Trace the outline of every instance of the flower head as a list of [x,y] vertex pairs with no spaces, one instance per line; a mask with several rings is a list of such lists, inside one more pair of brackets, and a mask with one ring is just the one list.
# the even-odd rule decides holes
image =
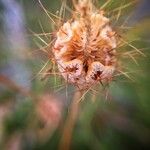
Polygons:
[[103,11],[96,10],[92,5],[91,1],[87,0],[79,0],[78,3],[74,3],[76,11],[73,18],[69,20],[62,25],[58,31],[56,36],[56,40],[54,44],[53,51],[56,61],[58,65],[58,68],[64,78],[68,82],[78,86],[82,89],[88,88],[97,83],[102,81],[107,82],[111,80],[116,67],[116,56],[115,58],[116,52],[117,42],[116,38],[115,33],[112,29],[109,18],[105,17]]

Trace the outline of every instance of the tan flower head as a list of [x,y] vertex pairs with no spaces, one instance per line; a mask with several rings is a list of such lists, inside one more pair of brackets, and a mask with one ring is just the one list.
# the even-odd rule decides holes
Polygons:
[[76,3],[74,2],[75,7],[76,11],[74,14],[72,19],[64,23],[60,28],[56,36],[56,40],[54,44],[53,51],[59,70],[64,78],[68,82],[78,86],[79,88],[84,89],[88,88],[95,84],[99,82],[107,82],[111,80],[116,67],[116,56],[115,58],[116,52],[117,43],[115,33],[112,29],[108,18],[104,16],[103,11],[96,10],[92,5],[91,1],[87,0],[80,0]]

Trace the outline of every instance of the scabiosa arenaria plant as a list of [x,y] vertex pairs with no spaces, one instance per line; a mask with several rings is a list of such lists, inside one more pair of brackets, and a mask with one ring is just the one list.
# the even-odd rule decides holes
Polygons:
[[[110,83],[118,73],[123,74],[128,77],[129,77],[125,72],[120,69],[122,66],[120,57],[125,56],[132,58],[136,62],[135,58],[132,54],[138,53],[143,54],[142,52],[122,38],[122,35],[118,34],[113,28],[112,24],[112,20],[105,14],[102,8],[112,0],[109,0],[99,9],[94,6],[92,0],[72,0],[75,10],[73,11],[71,10],[72,15],[70,18],[63,22],[63,18],[59,16],[53,15],[56,18],[58,18],[58,23],[52,20],[58,28],[55,32],[54,37],[52,44],[47,44],[49,50],[53,49],[50,54],[52,59],[57,66],[58,72],[54,69],[54,75],[59,74],[64,78],[66,82],[74,85],[80,88],[75,93],[70,106],[70,110],[64,126],[62,137],[60,141],[60,149],[68,150],[70,146],[71,136],[79,111],[79,100],[81,100],[84,95],[81,91],[87,91],[92,88],[100,83],[103,85],[103,83]],[[119,52],[118,49],[123,46],[127,46],[135,50],[128,52]],[[127,5],[117,8],[118,14],[114,17],[116,17],[115,23],[117,22],[119,17],[121,13],[121,9],[131,4],[131,3],[127,4]],[[44,9],[49,18],[49,13]],[[66,2],[65,0],[61,2]],[[41,6],[43,6],[40,1]]]
[[77,86],[81,89],[87,89],[99,82],[107,82],[111,81],[113,75],[116,69],[117,62],[116,57],[117,40],[116,35],[111,26],[109,18],[105,17],[103,11],[96,9],[93,5],[91,1],[87,0],[74,1],[75,11],[73,17],[62,25],[58,31],[56,35],[56,40],[54,44],[53,49],[54,56],[58,66],[60,72],[66,81],[73,84]]

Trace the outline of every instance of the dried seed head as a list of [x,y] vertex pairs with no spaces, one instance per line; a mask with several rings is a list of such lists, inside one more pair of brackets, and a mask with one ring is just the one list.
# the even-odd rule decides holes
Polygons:
[[112,77],[115,70],[116,64],[116,59],[115,55],[116,53],[117,41],[115,36],[115,32],[111,28],[108,18],[104,16],[103,12],[95,9],[92,4],[90,0],[79,0],[78,3],[74,3],[76,11],[73,19],[66,22],[61,26],[56,36],[56,40],[54,44],[53,51],[59,70],[67,82],[74,84],[83,89],[91,87],[94,84],[104,81],[110,81]]

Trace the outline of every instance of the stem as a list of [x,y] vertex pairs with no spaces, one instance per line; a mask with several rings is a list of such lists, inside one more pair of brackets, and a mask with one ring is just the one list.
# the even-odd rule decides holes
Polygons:
[[81,91],[77,90],[76,91],[73,98],[72,102],[70,106],[70,110],[68,116],[64,125],[64,127],[61,139],[60,140],[59,150],[68,150],[70,149],[72,134],[76,121],[78,117],[79,109],[79,102],[80,104],[79,99],[80,99],[82,95]]

